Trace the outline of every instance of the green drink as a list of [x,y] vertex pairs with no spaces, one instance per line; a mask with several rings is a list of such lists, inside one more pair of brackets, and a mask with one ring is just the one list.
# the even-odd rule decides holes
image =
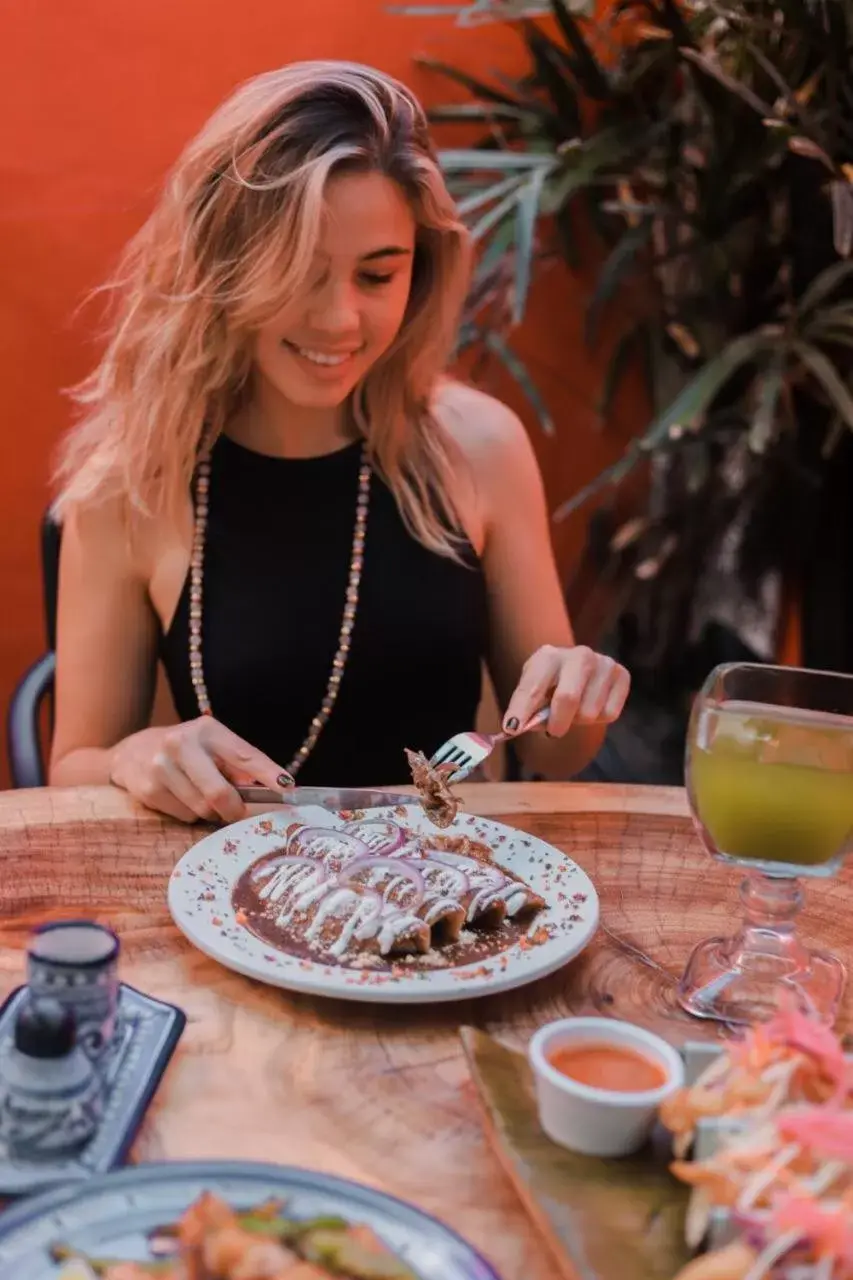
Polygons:
[[732,858],[816,868],[837,859],[853,841],[853,717],[743,701],[707,702],[698,710],[690,754],[690,788],[695,811],[717,852]]
[[[845,965],[830,951],[804,945],[797,936],[796,921],[803,902],[802,879],[833,876],[853,847],[853,675],[757,664],[720,665],[711,672],[696,699],[687,737],[686,780],[691,807],[707,852],[744,870],[740,891],[743,915],[740,928],[733,934],[706,938],[693,948],[678,987],[678,1003],[691,1014],[732,1024],[759,1022],[792,1005],[808,1016],[831,1024],[839,1009],[846,976]],[[697,884],[697,915],[704,905],[725,922],[732,907],[701,879]]]

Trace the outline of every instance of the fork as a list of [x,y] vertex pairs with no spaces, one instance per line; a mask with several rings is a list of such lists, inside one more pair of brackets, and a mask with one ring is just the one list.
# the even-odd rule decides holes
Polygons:
[[550,708],[544,708],[513,733],[503,731],[490,734],[468,731],[454,735],[437,750],[429,761],[431,767],[440,770],[448,781],[461,782],[490,756],[497,745],[547,724],[550,713]]

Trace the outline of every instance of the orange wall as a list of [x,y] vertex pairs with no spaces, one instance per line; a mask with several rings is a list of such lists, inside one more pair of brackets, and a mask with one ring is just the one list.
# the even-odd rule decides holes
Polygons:
[[[0,704],[4,708],[17,677],[43,648],[37,528],[47,498],[52,449],[68,421],[68,405],[60,392],[89,369],[95,355],[97,307],[79,308],[86,294],[108,273],[122,244],[146,216],[167,166],[217,103],[243,78],[292,59],[329,56],[368,61],[407,80],[428,101],[448,97],[444,86],[412,64],[413,55],[424,51],[482,72],[495,65],[509,71],[520,64],[517,36],[505,27],[461,31],[444,19],[421,20],[390,15],[383,0],[78,0],[71,4],[28,0],[3,6],[3,42],[0,54],[0,118],[3,122],[0,161],[0,370],[2,374],[3,465],[0,469],[0,585],[5,603],[0,642]],[[558,502],[613,455],[613,433],[602,434],[593,407],[602,359],[591,360],[581,341],[578,286],[556,269],[535,293],[531,320],[518,340],[558,419],[559,441],[543,443],[542,456],[551,497]],[[557,532],[561,558],[567,562],[577,553],[583,526],[580,519]],[[494,388],[522,408],[512,389],[498,377]]]

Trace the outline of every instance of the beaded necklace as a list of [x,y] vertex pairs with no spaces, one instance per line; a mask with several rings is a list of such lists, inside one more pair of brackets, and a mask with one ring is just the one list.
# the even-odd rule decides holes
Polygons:
[[[311,722],[307,736],[286,768],[294,778],[310,754],[329,719],[337,698],[350,649],[351,636],[356,616],[364,557],[364,547],[370,499],[371,470],[365,446],[362,450],[347,590],[337,648],[323,701]],[[200,714],[209,716],[213,714],[204,676],[202,649],[202,617],[204,552],[208,518],[211,465],[206,457],[197,466],[192,550],[190,570],[189,643],[190,675]]]

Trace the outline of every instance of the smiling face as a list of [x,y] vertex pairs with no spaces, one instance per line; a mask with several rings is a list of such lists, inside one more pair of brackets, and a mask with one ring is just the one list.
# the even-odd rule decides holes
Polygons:
[[377,172],[340,174],[329,180],[316,255],[304,291],[255,334],[254,361],[258,375],[287,402],[303,408],[330,408],[342,404],[393,342],[400,329],[409,299],[417,223],[404,193],[394,181]]

